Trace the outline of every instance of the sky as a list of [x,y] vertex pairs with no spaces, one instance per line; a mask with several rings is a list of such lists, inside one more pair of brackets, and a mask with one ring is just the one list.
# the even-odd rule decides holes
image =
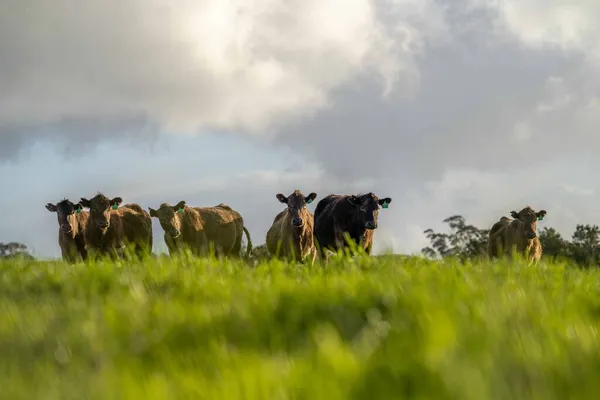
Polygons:
[[[267,230],[282,206],[275,197],[276,193],[317,192],[317,201],[331,193],[346,194],[370,191],[393,200],[388,209],[381,210],[373,247],[376,252],[417,253],[428,244],[424,229],[445,230],[444,218],[458,213],[480,228],[488,228],[502,216],[529,205],[549,212],[539,228],[550,225],[569,238],[578,223],[599,224],[600,116],[600,5],[597,0],[269,0],[91,0],[84,2],[3,0],[0,15],[0,173],[4,190],[0,191],[0,242],[21,241],[39,258],[60,257],[56,216],[45,209],[45,203],[93,196],[97,191],[146,208],[184,200],[192,206],[209,206],[224,202],[241,212],[255,245],[264,243]],[[160,225],[154,219],[155,252],[165,251]]]

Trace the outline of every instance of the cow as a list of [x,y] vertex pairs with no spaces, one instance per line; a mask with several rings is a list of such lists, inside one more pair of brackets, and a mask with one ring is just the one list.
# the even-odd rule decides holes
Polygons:
[[269,253],[279,258],[303,262],[307,259],[312,265],[317,257],[317,252],[314,243],[314,215],[307,209],[306,205],[311,203],[316,198],[317,194],[313,192],[306,197],[298,190],[296,190],[287,197],[280,193],[276,194],[276,198],[282,203],[288,206],[276,216],[266,235],[266,243]]
[[55,204],[47,203],[45,206],[48,211],[56,212],[59,226],[58,237],[58,241],[61,251],[63,260],[73,263],[79,261],[85,261],[87,257],[87,252],[85,244],[84,232],[89,214],[87,211],[83,211],[81,203],[75,204],[66,198]]
[[164,231],[164,238],[171,256],[187,247],[195,255],[206,255],[212,246],[217,256],[224,256],[239,257],[242,244],[242,237],[245,232],[247,240],[246,259],[250,254],[252,247],[252,241],[249,233],[240,214],[227,205],[223,203],[210,207],[189,207],[183,199],[174,206],[163,202],[158,209],[149,208],[149,215],[158,219]]
[[348,247],[343,235],[348,234],[352,240],[365,250],[368,255],[372,254],[373,234],[378,225],[379,207],[387,208],[392,201],[391,197],[380,198],[371,192],[366,194],[350,195],[339,195],[331,194],[319,201],[316,207],[314,215],[314,235],[317,242],[316,246],[321,257],[327,260],[325,250],[338,251]]
[[85,233],[87,247],[102,255],[108,255],[112,257],[125,257],[125,247],[130,245],[135,255],[140,259],[151,254],[153,241],[152,232],[152,224],[150,215],[137,204],[133,203],[118,207],[122,202],[122,197],[117,197],[110,199],[103,194],[99,193],[90,200],[81,197],[81,204],[85,207],[91,209]]
[[530,262],[536,262],[540,260],[542,253],[542,246],[536,232],[538,220],[542,220],[547,213],[545,209],[537,212],[528,205],[519,212],[511,211],[511,219],[504,216],[492,226],[488,234],[488,256],[491,258],[497,258],[503,255],[508,255],[512,254],[513,249],[517,252],[526,255]]

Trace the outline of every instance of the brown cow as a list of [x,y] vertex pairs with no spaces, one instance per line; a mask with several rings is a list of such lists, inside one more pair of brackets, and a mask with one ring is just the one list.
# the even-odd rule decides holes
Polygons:
[[242,234],[246,233],[247,241],[246,257],[248,257],[252,249],[252,242],[248,231],[244,224],[242,216],[230,207],[222,203],[212,207],[189,207],[184,200],[173,206],[163,202],[157,210],[149,208],[150,216],[158,218],[165,233],[165,241],[171,255],[185,247],[189,248],[194,255],[206,255],[212,246],[217,256],[226,256],[239,257],[242,244]]
[[500,220],[493,225],[489,232],[488,239],[488,254],[490,258],[494,258],[499,257],[503,254],[508,255],[512,254],[513,249],[517,252],[528,256],[529,261],[537,262],[541,258],[542,252],[542,246],[536,232],[538,220],[542,220],[547,213],[544,209],[537,212],[528,206],[518,212],[511,211],[512,220],[503,216]]
[[67,199],[64,199],[56,204],[47,203],[45,207],[49,212],[56,212],[59,226],[58,240],[62,255],[63,260],[70,262],[84,261],[87,257],[87,252],[85,246],[84,231],[89,215],[88,211],[83,211],[81,203],[75,204]]
[[101,254],[107,254],[113,257],[121,257],[125,255],[125,249],[127,245],[131,245],[136,256],[140,258],[151,254],[152,248],[152,225],[150,215],[137,204],[129,204],[119,207],[122,202],[121,196],[110,199],[100,193],[91,199],[81,198],[81,204],[85,207],[90,208],[90,215],[86,229],[86,246]]
[[318,196],[314,192],[305,197],[299,190],[295,190],[292,194],[287,197],[280,193],[275,196],[282,203],[287,205],[286,209],[280,212],[275,218],[272,225],[266,235],[266,244],[269,251],[272,255],[285,259],[303,262],[307,258],[311,264],[315,261],[317,254],[314,244],[314,237],[313,233],[314,221],[313,215],[305,206],[310,203]]

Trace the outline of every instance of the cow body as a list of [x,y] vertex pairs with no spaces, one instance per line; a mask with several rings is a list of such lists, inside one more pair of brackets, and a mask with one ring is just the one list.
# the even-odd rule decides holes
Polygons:
[[244,224],[242,216],[230,207],[222,203],[212,207],[187,207],[185,201],[180,201],[177,205],[173,206],[163,202],[157,211],[149,207],[150,216],[158,218],[165,233],[165,241],[171,255],[188,247],[194,255],[206,255],[212,246],[217,256],[228,256],[239,257],[242,244],[242,236],[245,232],[247,239],[247,256],[251,252],[252,246],[250,235]]
[[123,223],[124,244],[131,247],[136,256],[140,259],[150,255],[152,251],[153,242],[152,229],[152,221],[149,213],[137,204],[127,204],[120,207],[114,212],[122,219]]
[[500,220],[493,225],[489,232],[488,241],[488,257],[495,258],[505,255],[511,255],[513,250],[523,255],[527,255],[529,262],[535,262],[539,261],[542,255],[542,246],[536,231],[538,219],[542,219],[546,214],[545,210],[536,212],[528,206],[523,209],[519,212],[513,211],[511,213],[512,219],[503,216]]
[[51,212],[56,212],[59,225],[58,240],[63,260],[70,262],[85,261],[87,258],[87,252],[85,244],[84,232],[89,214],[87,211],[83,211],[81,204],[75,204],[66,199],[56,204],[50,203],[46,204],[46,209]]
[[280,212],[275,218],[271,226],[266,235],[266,243],[269,253],[277,257],[288,260],[303,262],[307,260],[312,264],[316,260],[317,252],[314,243],[314,215],[305,207],[316,198],[316,193],[312,193],[305,197],[299,190],[295,190],[290,196],[286,197],[281,194],[275,195],[280,202],[287,204],[286,209]]
[[374,231],[377,227],[378,214],[380,206],[386,207],[393,200],[389,197],[380,199],[372,193],[361,195],[336,195],[332,194],[320,200],[315,210],[314,219],[314,235],[317,242],[317,246],[320,256],[326,259],[325,249],[337,251],[349,247],[343,235],[349,235],[350,239],[361,247],[370,255],[372,251],[373,235]]

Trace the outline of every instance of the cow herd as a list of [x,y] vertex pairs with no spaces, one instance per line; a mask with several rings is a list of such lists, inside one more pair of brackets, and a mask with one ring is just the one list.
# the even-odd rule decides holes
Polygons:
[[[208,207],[189,206],[183,200],[174,205],[163,203],[156,209],[149,207],[147,211],[135,203],[122,205],[123,200],[119,196],[111,199],[99,192],[92,199],[82,198],[76,204],[66,199],[55,204],[47,203],[46,210],[56,213],[59,226],[58,241],[64,261],[74,262],[99,257],[121,258],[130,255],[142,258],[151,254],[153,245],[152,218],[157,218],[164,232],[164,241],[171,256],[185,249],[190,250],[197,257],[213,252],[216,256],[240,257],[243,234],[247,240],[245,256],[249,256],[252,250],[252,241],[241,214],[224,203]],[[287,207],[276,215],[266,235],[266,247],[271,256],[294,261],[314,263],[318,256],[326,262],[328,255],[327,249],[334,252],[348,248],[350,239],[370,255],[372,251],[374,230],[378,227],[379,209],[387,209],[392,200],[390,197],[380,198],[373,193],[350,195],[329,195],[318,201],[313,215],[306,207],[316,199],[317,194],[313,192],[305,196],[298,189],[289,195],[277,194],[276,199]],[[512,220],[504,216],[489,230],[488,253],[492,258],[511,251],[516,247],[517,251],[527,253],[532,260],[540,260],[541,246],[536,234],[536,222],[545,216],[546,210],[536,212],[528,206],[519,212],[511,211]]]

